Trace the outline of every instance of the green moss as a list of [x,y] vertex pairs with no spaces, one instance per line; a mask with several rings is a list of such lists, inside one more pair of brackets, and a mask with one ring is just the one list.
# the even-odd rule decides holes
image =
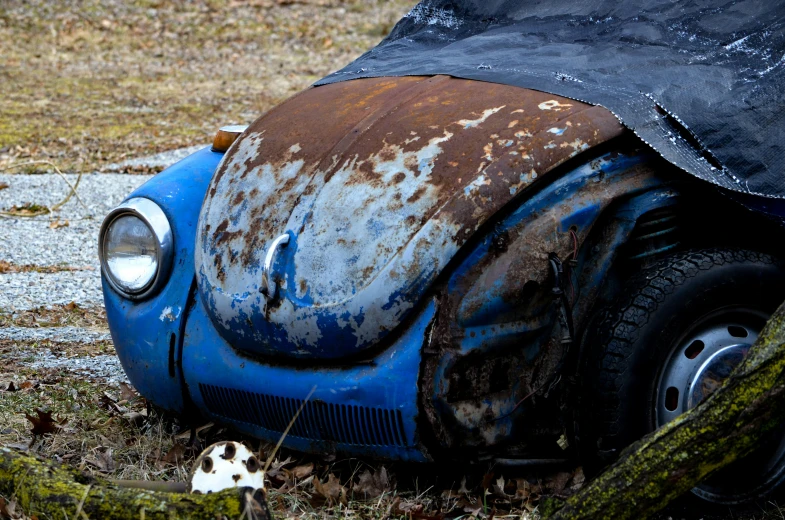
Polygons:
[[154,519],[189,518],[196,519],[213,519],[217,517],[238,518],[242,515],[243,505],[239,490],[229,490],[207,495],[174,494],[118,488],[101,479],[91,478],[89,483],[79,483],[85,478],[75,470],[65,467],[55,467],[33,457],[12,452],[6,449],[0,449],[0,494],[7,496],[15,495],[18,504],[28,515],[56,519],[74,518],[79,503],[84,499],[82,510],[90,517],[108,519],[138,519],[143,509],[146,518]]

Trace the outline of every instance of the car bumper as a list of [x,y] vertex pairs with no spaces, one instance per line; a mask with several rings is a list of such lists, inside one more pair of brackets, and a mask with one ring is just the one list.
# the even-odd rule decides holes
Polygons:
[[321,364],[274,364],[244,356],[227,344],[214,328],[200,300],[197,296],[186,319],[182,366],[188,393],[199,410],[208,417],[232,425],[239,431],[274,443],[278,441],[290,422],[297,416],[282,445],[295,450],[316,453],[334,453],[381,458],[391,460],[426,461],[430,458],[419,440],[417,398],[422,346],[435,313],[435,303],[430,302],[396,341],[373,358],[347,366],[325,366]]

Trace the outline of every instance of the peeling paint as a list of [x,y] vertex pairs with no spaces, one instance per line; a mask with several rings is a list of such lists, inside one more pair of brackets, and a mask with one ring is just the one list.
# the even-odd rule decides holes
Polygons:
[[541,110],[552,110],[558,112],[569,108],[574,105],[570,103],[562,103],[554,99],[550,100],[546,101],[539,104],[538,107]]
[[166,321],[174,322],[180,315],[182,309],[178,306],[166,306],[162,311],[158,319],[163,322]]
[[[399,325],[459,249],[488,218],[534,180],[528,161],[542,162],[544,170],[566,159],[574,151],[571,146],[560,152],[561,136],[547,132],[557,121],[584,124],[580,137],[590,143],[599,143],[623,131],[617,120],[603,109],[577,104],[558,115],[543,115],[536,107],[553,100],[552,94],[446,77],[372,78],[314,88],[277,107],[255,122],[223,159],[211,183],[200,216],[195,260],[199,292],[217,329],[235,348],[266,354],[331,358],[345,356],[373,345]],[[271,241],[285,232],[291,237],[287,246],[277,251],[271,274],[278,284],[278,298],[269,302],[259,292],[262,259]],[[510,124],[509,118],[493,117],[509,105],[522,107],[515,112],[537,114]],[[550,142],[555,150],[542,150]]]
[[456,122],[456,124],[461,125],[466,129],[473,128],[478,126],[484,122],[492,115],[498,112],[505,107],[504,105],[499,107],[487,109],[483,111],[481,117],[471,120],[467,119],[463,119]]

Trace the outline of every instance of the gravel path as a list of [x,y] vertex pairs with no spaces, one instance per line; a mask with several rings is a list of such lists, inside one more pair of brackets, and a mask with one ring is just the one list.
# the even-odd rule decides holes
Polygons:
[[165,167],[184,158],[193,153],[200,150],[206,146],[203,145],[193,146],[164,152],[145,157],[128,160],[118,163],[114,163],[107,166],[105,170],[112,171],[120,171],[137,168],[144,167],[150,168],[155,167]]
[[38,342],[47,340],[58,343],[72,343],[89,344],[101,341],[110,341],[111,337],[108,331],[100,331],[77,327],[68,326],[64,327],[43,327],[39,328],[17,327],[12,327],[0,328],[0,340],[9,340],[21,342]]
[[[57,211],[36,217],[0,216],[0,260],[17,268],[25,266],[22,272],[8,272],[0,274],[0,313],[17,312],[53,305],[74,302],[81,307],[103,306],[97,250],[98,234],[103,217],[132,191],[153,176],[108,173],[82,175],[77,191],[78,197],[73,197]],[[0,340],[11,340],[19,343],[9,355],[29,368],[52,368],[113,383],[127,380],[117,357],[112,355],[65,357],[44,348],[35,348],[35,343],[46,340],[56,343],[87,344],[112,340],[108,331],[73,327],[26,328],[13,326],[0,329]],[[63,200],[70,191],[68,184],[58,174],[0,174],[0,186],[8,185],[0,191],[0,212],[6,213],[27,203],[51,207]],[[128,162],[117,166],[167,166],[201,148],[201,146],[164,153]],[[65,178],[74,186],[79,176],[68,173]],[[36,269],[51,270],[53,266],[69,269],[52,272],[37,272]]]
[[12,311],[16,312],[35,308],[46,305],[65,304],[75,302],[81,307],[87,307],[102,305],[103,299],[100,283],[100,271],[96,268],[91,270],[77,271],[64,271],[52,273],[25,272],[21,273],[9,273],[0,275],[0,308],[4,312]]
[[65,357],[56,355],[48,349],[38,349],[33,354],[36,360],[28,362],[21,362],[22,365],[37,369],[43,368],[52,369],[58,369],[94,379],[101,379],[110,384],[115,384],[119,382],[129,382],[118,358],[113,355],[101,355],[90,357]]
[[[77,192],[80,200],[85,204],[86,208],[82,206],[76,197],[72,197],[60,210],[49,216],[38,217],[34,220],[49,221],[53,218],[72,220],[93,217],[99,220],[126,196],[130,192],[153,176],[150,175],[98,174],[83,174]],[[25,175],[21,174],[0,174],[0,183],[8,184],[8,188],[0,190],[0,210],[7,211],[14,205],[20,205],[28,202],[41,205],[52,206],[63,200],[70,191],[70,186],[62,179],[65,177],[74,186],[79,175],[66,174],[62,177],[56,174]]]
[[[73,196],[59,211],[36,217],[3,217],[0,221],[0,259],[18,265],[31,265],[42,266],[63,265],[80,268],[88,265],[98,269],[97,246],[98,233],[103,216],[123,200],[129,193],[149,179],[149,175],[92,174],[82,176],[77,192],[84,206]],[[67,195],[70,189],[59,175],[0,175],[0,184],[6,183],[9,187],[0,191],[0,211],[8,211],[14,206],[18,207],[28,202],[49,206],[55,205]],[[77,175],[65,175],[72,184],[76,183]],[[7,308],[7,304],[0,295],[0,309]],[[42,290],[50,285],[41,278]],[[52,226],[53,221],[60,221],[60,226]],[[51,284],[57,283],[53,276]],[[68,226],[62,225],[67,220]]]

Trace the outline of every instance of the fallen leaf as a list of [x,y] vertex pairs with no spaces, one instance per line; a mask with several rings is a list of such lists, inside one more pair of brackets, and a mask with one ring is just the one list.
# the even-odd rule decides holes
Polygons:
[[517,478],[519,479],[515,479],[516,486],[516,490],[513,500],[526,500],[534,496],[532,491],[531,484],[527,480],[522,478]]
[[[191,429],[187,429],[182,432],[174,436],[175,440],[190,439],[191,433]],[[214,422],[210,422],[198,427],[195,432],[197,438],[201,432],[214,426]]]
[[549,494],[560,495],[565,489],[572,477],[572,473],[563,471],[550,476],[551,477],[544,479],[543,486]]
[[78,309],[79,307],[77,303],[73,301],[72,301],[65,305],[64,306],[65,310],[72,311]]
[[67,220],[61,221],[57,219],[50,222],[49,227],[51,229],[57,229],[63,227],[68,227],[69,225],[69,221]]
[[127,409],[119,405],[115,399],[105,392],[99,398],[99,406],[104,409],[113,413],[119,414],[123,414],[127,412]]
[[379,496],[386,492],[391,491],[390,480],[385,467],[383,465],[380,470],[374,473],[369,470],[365,471],[359,475],[358,481],[353,487],[353,492],[363,494],[367,498],[374,498]]
[[477,517],[482,509],[483,505],[481,501],[467,497],[464,497],[457,502],[455,509],[461,510],[464,512],[471,513],[472,516]]
[[270,478],[277,478],[284,479],[285,477],[283,467],[291,463],[292,459],[288,456],[285,460],[275,459],[271,464],[267,471],[266,476]]
[[25,416],[32,424],[32,428],[31,433],[34,435],[41,435],[49,433],[53,433],[63,428],[67,422],[67,419],[63,419],[59,421],[52,418],[52,412],[36,409],[37,418],[25,413]]
[[95,466],[100,472],[111,472],[116,468],[112,456],[112,449],[109,447],[102,446],[95,449],[95,456],[91,457],[86,457],[84,460],[85,463]]
[[23,515],[19,512],[16,511],[16,503],[14,500],[6,501],[4,498],[0,497],[0,519],[10,519],[14,520],[23,518]]
[[13,205],[9,210],[8,208],[7,213],[16,216],[30,217],[35,216],[41,215],[49,212],[49,209],[47,207],[32,203],[28,202],[20,206]]
[[119,382],[120,390],[120,401],[131,401],[138,397],[138,395],[132,386],[124,382]]
[[386,517],[394,516],[408,518],[426,520],[442,520],[446,516],[442,513],[438,513],[435,515],[428,515],[423,513],[424,507],[422,503],[413,502],[409,501],[402,503],[400,497],[396,496],[395,498],[388,508],[388,511]]
[[182,444],[176,442],[172,447],[161,460],[162,462],[170,464],[178,465],[183,459],[186,451],[186,447]]
[[481,490],[486,490],[490,489],[493,483],[494,474],[495,473],[491,472],[490,473],[486,473],[483,477],[481,485]]
[[270,470],[274,471],[279,470],[285,466],[293,462],[291,458],[292,457],[287,457],[285,460],[281,461],[280,459],[276,459],[272,462],[270,466]]
[[142,413],[134,411],[123,413],[122,417],[129,422],[137,426],[141,426],[145,421],[146,417]]
[[0,190],[6,189],[9,188],[9,184],[4,182],[3,182],[1,183],[0,184]]
[[496,480],[492,486],[492,490],[494,494],[501,498],[510,498],[504,490],[505,486],[505,480],[502,476]]
[[21,390],[25,390],[35,388],[37,388],[39,385],[38,381],[37,381],[28,380],[23,382],[19,385],[19,389]]
[[583,486],[585,482],[585,476],[583,472],[582,467],[578,467],[574,473],[571,481],[570,486],[571,491],[576,491],[580,490]]
[[314,467],[314,463],[309,463],[301,466],[297,466],[290,471],[292,476],[298,480],[302,480],[310,476],[313,471]]
[[326,480],[323,484],[318,477],[312,480],[314,491],[320,496],[327,500],[330,505],[340,502],[345,505],[348,503],[346,498],[347,492],[346,488],[340,484],[340,482],[336,476],[331,472]]

